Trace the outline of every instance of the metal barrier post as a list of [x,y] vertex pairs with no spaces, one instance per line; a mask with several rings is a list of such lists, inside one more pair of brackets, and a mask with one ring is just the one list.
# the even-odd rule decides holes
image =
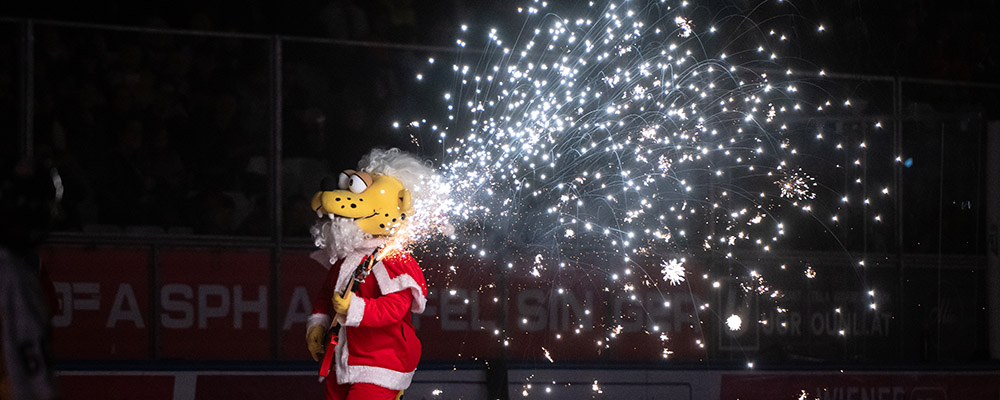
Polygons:
[[282,39],[276,35],[269,39],[270,74],[271,120],[270,138],[271,142],[269,170],[271,186],[271,194],[272,248],[270,286],[269,294],[270,312],[269,326],[271,330],[271,346],[273,359],[279,359],[282,353],[281,344],[282,325],[280,315],[280,266],[283,241],[282,167],[283,140],[282,131],[282,64],[283,60],[282,47]]
[[[898,337],[898,359],[902,361],[907,353],[904,335],[906,328],[905,308],[904,303],[906,301],[905,290],[904,239],[903,215],[904,205],[903,200],[902,163],[897,161],[893,165],[893,192],[895,207],[894,230],[897,284],[894,299],[893,313],[896,321],[895,333]],[[895,157],[901,157],[903,149],[902,86],[902,80],[896,76],[893,80],[893,149]]]
[[1000,249],[998,245],[1000,238],[1000,201],[1000,155],[1000,121],[990,121],[987,126],[987,144],[986,187],[988,249],[987,250],[987,279],[988,301],[987,305],[989,325],[988,336],[989,340],[990,358],[994,360],[1000,360]]
[[21,28],[22,35],[20,49],[22,59],[20,75],[21,79],[20,86],[21,96],[20,129],[20,145],[19,154],[21,158],[32,158],[34,151],[34,80],[35,65],[34,58],[34,22],[30,19],[23,22]]

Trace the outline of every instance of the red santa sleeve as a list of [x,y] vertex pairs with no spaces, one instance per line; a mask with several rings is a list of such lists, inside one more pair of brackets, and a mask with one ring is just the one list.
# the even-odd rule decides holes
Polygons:
[[396,253],[386,257],[372,268],[371,275],[375,277],[380,291],[383,295],[377,298],[366,299],[355,296],[352,300],[344,322],[345,326],[358,326],[373,327],[384,326],[398,322],[407,316],[407,311],[421,313],[425,307],[427,290],[423,275],[417,263],[408,253]]
[[381,327],[399,323],[410,312],[411,294],[401,291],[374,298],[363,298],[359,296],[352,297],[344,325],[349,326],[372,327]]
[[328,328],[332,322],[332,315],[334,315],[332,303],[333,287],[336,283],[340,268],[340,260],[329,269],[317,296],[313,300],[313,308],[312,313],[307,322],[306,332],[313,326],[320,325]]

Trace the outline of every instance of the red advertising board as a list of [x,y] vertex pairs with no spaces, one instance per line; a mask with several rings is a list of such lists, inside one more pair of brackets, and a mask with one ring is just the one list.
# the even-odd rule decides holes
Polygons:
[[663,360],[665,355],[673,359],[699,359],[704,353],[692,295],[688,286],[677,286],[677,293],[656,291],[638,284],[642,279],[614,278],[604,270],[559,264],[539,266],[536,274],[530,273],[536,266],[499,265],[477,261],[437,259],[423,255],[421,262],[429,287],[427,310],[414,319],[424,346],[422,360],[439,360],[486,359],[499,356],[502,351],[514,360],[591,361],[606,359],[641,361]]
[[763,373],[723,374],[721,382],[721,400],[770,400],[774,399],[833,400],[940,400],[995,399],[1000,398],[1000,373],[928,373]]
[[[420,259],[428,285],[428,303],[424,313],[415,315],[413,319],[418,336],[422,342],[422,360],[455,360],[472,357],[492,357],[498,354],[498,335],[493,333],[496,323],[496,307],[490,298],[485,298],[487,292],[478,292],[490,282],[490,276],[471,274],[457,283],[444,273],[439,263]],[[311,304],[328,272],[322,264],[310,257],[310,251],[287,251],[282,253],[280,268],[279,308],[283,313],[278,317],[281,324],[281,358],[287,360],[305,360],[309,358],[304,339],[306,322],[311,312]],[[479,295],[469,297],[470,291]],[[462,300],[472,299],[467,303]]]
[[421,360],[433,361],[480,360],[498,357],[506,337],[500,331],[503,322],[499,320],[503,296],[498,285],[499,275],[492,266],[468,262],[459,263],[449,260],[418,254],[417,258],[423,270],[428,288],[427,304],[424,313],[414,316],[414,325],[423,346]]
[[139,247],[104,247],[60,246],[42,248],[39,253],[43,267],[47,270],[54,286],[59,304],[52,319],[54,356],[59,359],[93,359],[110,360],[145,359],[149,357],[149,329],[151,324],[149,309],[148,282],[150,261],[148,248]]
[[[278,359],[294,361],[309,360],[303,336],[312,301],[328,271],[309,256],[310,250],[290,250],[282,253],[278,273],[279,288],[272,288],[270,251],[261,249],[172,247],[160,249],[153,261],[151,247],[98,247],[52,246],[43,251],[43,261],[48,265],[63,307],[56,315],[56,356],[61,359],[149,359],[154,357],[150,340],[155,339],[160,359],[217,360],[272,360],[271,329],[279,330]],[[700,284],[684,285],[661,290],[637,284],[641,279],[630,277],[614,278],[604,269],[545,264],[536,275],[529,271],[537,266],[500,265],[479,260],[441,258],[417,254],[428,284],[428,302],[424,313],[412,317],[423,346],[422,361],[488,360],[503,355],[514,360],[595,361],[607,359],[641,361],[672,359],[699,359],[704,353],[694,300],[699,297]],[[699,268],[689,265],[690,277]]]
[[309,257],[310,251],[286,251],[281,254],[280,270],[279,309],[282,313],[279,317],[281,337],[280,358],[287,360],[309,360],[310,356],[305,343],[305,329],[308,318],[312,311],[312,302],[320,288],[328,270],[317,261]]
[[174,248],[162,250],[159,255],[160,271],[159,297],[161,310],[160,316],[162,358],[173,358],[199,360],[266,360],[271,358],[270,345],[270,331],[268,325],[270,273],[270,253],[264,250],[242,249],[208,249]]
[[[428,283],[428,302],[424,312],[412,318],[422,345],[422,361],[486,360],[500,356],[503,351],[512,359],[527,360],[593,361],[612,357],[619,360],[652,361],[663,360],[665,354],[672,358],[696,359],[703,354],[691,296],[685,286],[680,294],[649,292],[612,293],[604,288],[624,284],[612,280],[604,273],[588,274],[577,269],[552,266],[553,276],[534,276],[517,268],[466,260],[436,258],[426,255],[416,255]],[[289,360],[308,360],[304,340],[305,323],[311,309],[310,304],[327,271],[305,251],[289,251],[282,254],[279,303],[282,338],[281,358]]]

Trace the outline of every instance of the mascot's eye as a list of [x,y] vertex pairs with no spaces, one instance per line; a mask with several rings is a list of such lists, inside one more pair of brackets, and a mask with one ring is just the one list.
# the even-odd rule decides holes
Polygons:
[[350,176],[343,172],[339,175],[338,185],[338,189],[344,190],[348,189],[349,182],[350,178]]
[[367,189],[368,185],[359,175],[354,175],[350,177],[349,188],[352,192],[356,193],[360,193]]

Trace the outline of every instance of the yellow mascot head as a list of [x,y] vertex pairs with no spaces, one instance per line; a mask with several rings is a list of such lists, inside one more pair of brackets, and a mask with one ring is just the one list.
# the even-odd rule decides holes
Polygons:
[[430,168],[412,156],[401,152],[397,149],[383,150],[376,148],[362,159],[357,170],[349,169],[341,172],[337,181],[327,178],[323,180],[320,191],[313,196],[311,205],[320,217],[326,216],[352,219],[365,233],[376,236],[390,236],[413,212],[413,202],[411,198],[411,190]]

